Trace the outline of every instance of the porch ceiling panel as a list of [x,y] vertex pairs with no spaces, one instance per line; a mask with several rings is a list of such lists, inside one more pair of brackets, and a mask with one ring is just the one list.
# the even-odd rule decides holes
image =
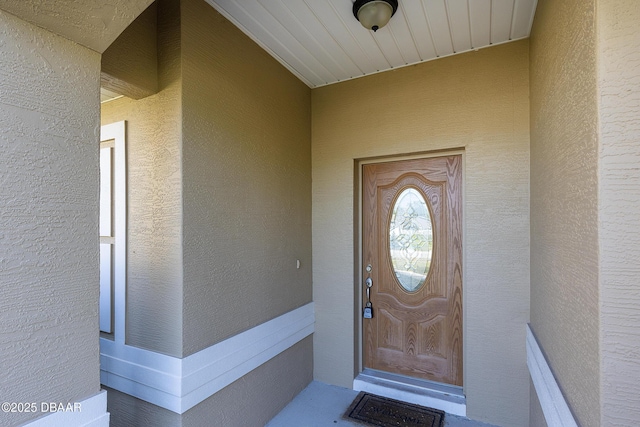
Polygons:
[[352,14],[353,0],[205,0],[231,21],[304,82],[312,88],[330,84],[396,68],[525,38],[529,36],[538,0],[399,0],[399,9],[387,26],[374,33],[363,28]]

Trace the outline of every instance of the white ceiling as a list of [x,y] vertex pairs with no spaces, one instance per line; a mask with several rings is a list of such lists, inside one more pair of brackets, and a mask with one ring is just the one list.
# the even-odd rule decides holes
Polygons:
[[317,87],[442,57],[529,37],[538,0],[399,0],[399,7],[389,24],[375,33],[362,27],[352,13],[353,0],[205,0],[248,35],[311,88]]

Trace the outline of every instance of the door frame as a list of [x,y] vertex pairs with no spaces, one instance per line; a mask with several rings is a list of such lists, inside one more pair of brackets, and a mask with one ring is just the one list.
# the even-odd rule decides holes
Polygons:
[[462,326],[463,332],[463,393],[465,393],[466,387],[468,351],[467,340],[467,301],[465,287],[465,281],[467,268],[466,263],[466,194],[465,190],[466,174],[466,158],[465,147],[454,148],[413,153],[362,158],[354,160],[354,303],[354,333],[355,339],[354,348],[355,367],[354,378],[363,372],[364,368],[363,335],[363,324],[362,319],[364,278],[362,274],[363,268],[362,243],[363,209],[362,205],[363,191],[363,165],[407,160],[424,159],[454,155],[460,155],[462,163],[462,255],[463,272],[462,303],[463,322]]

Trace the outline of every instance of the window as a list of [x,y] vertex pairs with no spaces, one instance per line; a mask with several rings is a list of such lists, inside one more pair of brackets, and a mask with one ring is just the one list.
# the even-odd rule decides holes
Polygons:
[[125,154],[126,122],[122,121],[113,124],[102,126],[100,144],[100,214],[99,223],[100,245],[100,331],[113,335],[116,341],[124,342],[124,329],[126,286],[126,159]]

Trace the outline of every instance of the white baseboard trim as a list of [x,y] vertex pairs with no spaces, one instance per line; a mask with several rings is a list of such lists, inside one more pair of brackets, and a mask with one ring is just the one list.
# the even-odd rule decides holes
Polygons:
[[115,342],[104,338],[100,339],[101,384],[120,391],[177,413],[181,414],[284,351],[314,332],[315,319],[313,302],[301,307],[196,353],[181,359]]
[[577,427],[578,425],[575,420],[558,384],[547,362],[529,325],[527,325],[526,347],[527,351],[527,363],[532,380],[548,426],[551,427]]
[[[96,395],[79,402],[52,402],[58,405],[62,404],[66,409],[68,404],[69,410],[54,412],[22,425],[24,427],[109,427],[109,414],[107,411],[107,391],[102,391]],[[44,402],[38,405],[45,405],[38,408],[44,412],[52,411],[55,406],[50,403]]]

